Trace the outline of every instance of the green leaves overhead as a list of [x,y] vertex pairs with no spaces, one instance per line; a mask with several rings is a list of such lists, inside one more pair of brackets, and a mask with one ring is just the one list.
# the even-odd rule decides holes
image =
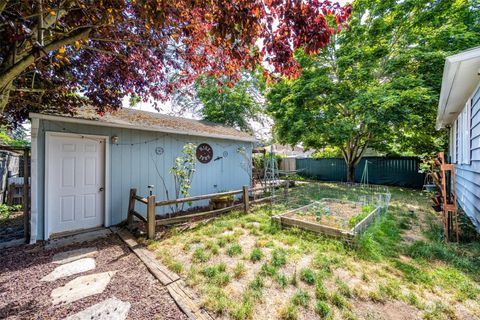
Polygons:
[[253,73],[244,73],[241,80],[234,84],[225,84],[217,79],[210,77],[204,78],[199,81],[196,89],[198,98],[202,103],[203,107],[200,111],[203,119],[213,122],[236,127],[245,131],[251,131],[249,121],[254,120],[258,120],[262,111],[262,102],[261,91],[264,85],[257,75]]
[[354,2],[349,28],[334,36],[333,41],[315,57],[308,56],[301,51],[296,51],[296,58],[304,72],[298,79],[281,81],[273,86],[268,95],[268,109],[275,121],[275,129],[282,142],[293,144],[302,142],[308,147],[319,149],[329,145],[340,148],[348,164],[355,166],[366,147],[373,147],[379,150],[398,153],[423,153],[442,149],[446,141],[442,133],[436,132],[434,128],[444,61],[446,56],[480,44],[479,4],[469,0],[383,0],[379,1],[359,0]]

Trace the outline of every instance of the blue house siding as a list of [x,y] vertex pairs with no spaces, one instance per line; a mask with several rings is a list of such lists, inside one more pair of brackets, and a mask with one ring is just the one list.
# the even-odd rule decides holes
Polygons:
[[[110,151],[109,162],[106,166],[106,170],[110,170],[108,174],[109,180],[105,182],[110,194],[109,203],[109,220],[112,225],[122,222],[127,216],[128,197],[130,188],[136,188],[139,195],[148,195],[147,185],[155,185],[154,191],[157,201],[166,200],[165,188],[159,173],[163,176],[170,199],[174,198],[174,185],[173,178],[169,171],[173,164],[176,157],[180,155],[183,147],[187,143],[207,143],[211,145],[214,152],[213,159],[224,157],[216,161],[211,161],[207,164],[196,163],[196,170],[192,182],[191,195],[198,195],[236,189],[250,184],[250,175],[248,171],[248,159],[237,151],[240,147],[244,147],[250,156],[253,143],[247,142],[156,132],[60,122],[40,119],[37,141],[38,149],[37,171],[38,185],[38,220],[37,227],[39,240],[44,239],[45,171],[45,135],[47,131],[109,136],[118,136],[118,144],[112,144],[108,138]],[[169,208],[157,208],[157,214],[165,215],[169,212]],[[145,215],[145,205],[138,205],[135,209]],[[155,151],[156,147],[161,147],[165,150],[160,156]],[[194,202],[196,206],[205,204],[205,202]]]
[[471,110],[470,137],[471,141],[470,152],[470,164],[463,164],[457,163],[456,168],[457,185],[456,186],[458,203],[476,226],[480,232],[480,87],[472,97],[471,106]]

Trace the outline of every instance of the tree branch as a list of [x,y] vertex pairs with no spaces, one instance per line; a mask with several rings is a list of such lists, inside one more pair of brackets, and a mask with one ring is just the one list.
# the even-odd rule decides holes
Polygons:
[[[33,52],[31,53],[18,62],[0,76],[0,107],[5,106],[7,102],[3,101],[5,95],[5,90],[9,90],[9,84],[25,70],[31,65],[35,62],[36,58]],[[83,40],[87,38],[92,29],[93,28],[85,28],[87,29],[80,30],[64,38],[55,41],[44,47],[43,50],[40,50],[38,58],[42,58],[43,57],[50,52],[58,49],[63,46],[72,44],[79,40]],[[2,112],[4,108],[0,108],[0,112]]]
[[111,51],[109,51],[92,47],[88,46],[83,46],[83,48],[93,51],[99,52],[100,53],[112,55],[123,58],[126,58],[126,56],[122,54]]
[[9,0],[0,0],[0,13],[2,13],[5,9],[7,5]]

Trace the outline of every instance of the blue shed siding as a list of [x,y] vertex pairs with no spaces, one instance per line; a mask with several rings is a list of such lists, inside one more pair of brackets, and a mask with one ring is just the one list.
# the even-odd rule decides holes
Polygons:
[[[45,133],[49,131],[109,136],[118,136],[118,145],[112,144],[109,138],[110,150],[110,161],[105,168],[110,170],[109,175],[111,181],[106,181],[106,186],[110,191],[109,212],[106,212],[112,225],[117,224],[125,220],[127,215],[129,188],[137,188],[137,193],[141,195],[148,195],[147,185],[155,185],[154,193],[157,201],[166,199],[165,189],[157,170],[162,174],[171,199],[174,198],[174,183],[170,170],[176,157],[180,155],[183,147],[186,143],[208,143],[212,146],[214,153],[213,159],[223,156],[226,151],[227,156],[217,161],[212,161],[207,164],[196,163],[196,170],[192,181],[191,196],[236,189],[250,184],[250,175],[245,164],[247,158],[238,152],[239,147],[244,147],[250,156],[253,143],[247,142],[146,131],[90,125],[67,123],[45,120],[40,120],[37,140],[38,150],[37,172],[38,184],[38,222],[37,227],[39,240],[44,239],[45,159]],[[168,208],[160,207],[156,209],[158,215],[165,215],[169,212]],[[145,215],[145,205],[137,205],[136,210]],[[163,155],[158,155],[154,152],[157,147],[162,147],[164,151]],[[193,203],[202,206],[206,201]]]
[[480,87],[472,97],[471,106],[471,112],[470,135],[471,143],[470,164],[463,164],[457,163],[456,168],[456,179],[457,199],[459,204],[475,225],[480,232]]

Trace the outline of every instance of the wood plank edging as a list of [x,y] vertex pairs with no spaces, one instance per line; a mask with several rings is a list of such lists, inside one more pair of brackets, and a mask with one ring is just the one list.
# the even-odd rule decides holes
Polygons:
[[170,295],[177,305],[188,318],[192,320],[213,320],[214,318],[207,313],[201,306],[198,300],[192,297],[192,294],[189,294],[189,289],[185,287],[185,286],[179,275],[171,271],[159,261],[155,257],[153,253],[137,242],[133,235],[127,229],[111,228],[112,232],[116,233],[119,237],[137,256],[147,268],[152,275],[163,285],[166,287]]

